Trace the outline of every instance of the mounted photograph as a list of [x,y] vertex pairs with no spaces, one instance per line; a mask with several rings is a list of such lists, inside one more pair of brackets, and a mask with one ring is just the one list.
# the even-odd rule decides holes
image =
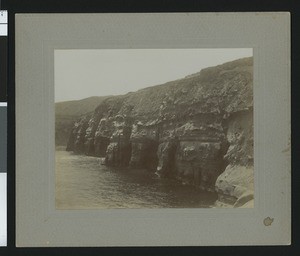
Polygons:
[[16,50],[15,105],[16,247],[119,247],[287,245],[291,244],[291,190],[290,69],[290,14],[285,12],[221,12],[215,13],[22,13],[15,15]]
[[57,210],[135,208],[254,208],[253,95],[253,48],[204,48],[202,49],[54,49],[55,130],[55,206]]

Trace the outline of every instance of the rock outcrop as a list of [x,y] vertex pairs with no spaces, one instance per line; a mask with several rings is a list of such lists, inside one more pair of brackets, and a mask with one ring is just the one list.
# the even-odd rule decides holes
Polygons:
[[219,202],[239,207],[245,205],[248,201],[252,201],[249,207],[253,207],[254,199],[254,181],[253,158],[253,113],[252,109],[246,110],[234,113],[227,119],[227,139],[230,145],[227,152],[224,157],[228,164],[225,170],[218,178],[216,182],[216,189],[219,195]]
[[208,191],[217,191],[219,195],[219,203],[241,206],[253,199],[253,58],[244,58],[206,69],[182,79],[147,88],[120,96],[108,97],[101,102],[92,114],[86,115],[76,121],[70,133],[67,150],[105,158],[105,164],[113,166],[128,166],[132,168],[145,168],[156,173],[161,177],[174,178]]

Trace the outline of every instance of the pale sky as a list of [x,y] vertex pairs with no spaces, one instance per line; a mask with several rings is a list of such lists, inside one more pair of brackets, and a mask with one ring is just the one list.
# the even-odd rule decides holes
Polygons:
[[204,68],[217,65],[240,58],[253,56],[252,48],[232,49],[225,49],[94,49],[85,50],[79,49],[69,50],[55,50],[54,54],[55,76],[55,102],[81,99],[93,96],[118,95],[136,91],[139,89],[164,83],[170,81],[178,79],[199,71]]

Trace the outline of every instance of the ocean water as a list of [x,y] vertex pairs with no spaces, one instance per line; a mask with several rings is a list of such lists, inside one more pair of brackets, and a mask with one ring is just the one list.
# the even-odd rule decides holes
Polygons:
[[71,152],[67,152],[59,149],[56,153],[56,209],[87,209],[120,208],[207,208],[212,206],[216,199],[215,193],[204,192],[194,187],[182,184],[178,181],[170,179],[163,179],[159,178],[153,173],[142,169],[116,168],[108,167],[101,164],[101,159],[83,155],[77,155]]

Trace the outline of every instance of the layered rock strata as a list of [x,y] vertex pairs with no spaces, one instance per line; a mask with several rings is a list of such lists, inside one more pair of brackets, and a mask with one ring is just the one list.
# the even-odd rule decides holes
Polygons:
[[136,168],[144,168],[157,173],[159,177],[176,178],[187,184],[191,184],[204,190],[217,191],[219,195],[219,203],[241,206],[253,198],[253,68],[253,58],[245,58],[210,68],[204,69],[197,73],[184,78],[164,84],[147,88],[120,96],[112,96],[102,101],[92,114],[84,116],[76,121],[70,133],[67,150],[105,158],[105,164],[112,166],[118,166]]

